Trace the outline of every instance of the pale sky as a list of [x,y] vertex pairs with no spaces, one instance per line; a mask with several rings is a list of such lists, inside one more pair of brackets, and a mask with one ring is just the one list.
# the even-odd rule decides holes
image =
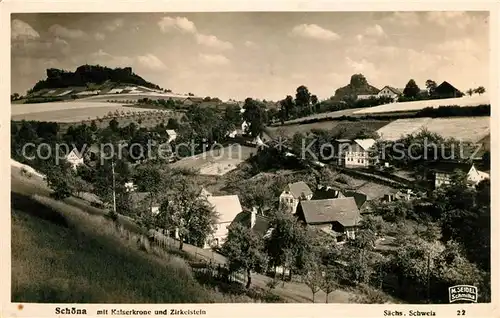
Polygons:
[[39,80],[45,78],[45,69],[54,67],[74,71],[77,66],[84,64],[98,64],[111,67],[131,66],[135,72],[146,80],[179,93],[191,92],[200,96],[241,99],[248,97],[275,100],[294,94],[298,85],[305,85],[322,100],[333,95],[336,89],[349,83],[351,74],[360,73],[365,75],[369,83],[380,89],[386,85],[403,88],[412,77],[422,89],[429,78],[439,83],[445,79],[462,91],[482,85],[489,88],[489,25],[487,12],[383,12],[241,13],[180,13],[46,14],[12,14],[11,29],[12,48],[11,91],[23,94]]

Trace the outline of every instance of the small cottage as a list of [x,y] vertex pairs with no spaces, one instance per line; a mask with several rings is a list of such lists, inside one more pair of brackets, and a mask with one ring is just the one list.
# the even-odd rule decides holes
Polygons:
[[289,184],[281,194],[279,200],[279,208],[284,209],[292,213],[295,213],[300,200],[311,200],[313,193],[312,191],[306,183],[302,181]]
[[345,198],[319,200],[301,201],[297,209],[296,217],[305,224],[330,233],[337,238],[337,242],[342,242],[348,239],[354,239],[356,230],[361,220],[361,217],[355,201],[353,197]]

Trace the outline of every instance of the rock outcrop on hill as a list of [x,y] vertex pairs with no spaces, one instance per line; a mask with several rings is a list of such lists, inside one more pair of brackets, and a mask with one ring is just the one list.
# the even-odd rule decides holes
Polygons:
[[33,88],[32,91],[37,91],[43,89],[54,89],[72,87],[79,87],[91,85],[99,85],[108,81],[123,84],[129,84],[140,85],[148,88],[157,89],[161,89],[158,85],[148,82],[138,75],[133,72],[131,67],[119,68],[110,68],[98,65],[81,65],[73,72],[54,68],[46,69],[47,79],[38,81]]
[[335,92],[334,99],[338,100],[351,99],[349,98],[356,99],[358,95],[371,95],[376,94],[380,91],[375,87],[370,85],[366,79],[362,74],[355,74],[351,76],[350,83],[344,87],[338,88]]

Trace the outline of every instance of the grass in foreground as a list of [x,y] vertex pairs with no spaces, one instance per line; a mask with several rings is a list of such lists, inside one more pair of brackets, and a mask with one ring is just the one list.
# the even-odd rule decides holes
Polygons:
[[113,223],[100,216],[90,215],[75,207],[40,196],[25,197],[26,203],[18,207],[14,203],[12,209],[12,302],[105,303],[200,303],[223,302],[250,302],[251,298],[230,296],[209,289],[196,282],[188,265],[180,258],[166,254],[156,255],[142,251],[132,244],[117,236]]

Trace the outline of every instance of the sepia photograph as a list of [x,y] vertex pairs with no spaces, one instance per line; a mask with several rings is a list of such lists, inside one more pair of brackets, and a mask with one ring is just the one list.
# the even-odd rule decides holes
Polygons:
[[[94,314],[69,304],[168,304],[269,303],[422,305],[406,311],[382,310],[376,315],[436,315],[423,305],[458,304],[492,303],[490,154],[491,99],[497,87],[491,81],[490,11],[370,11],[275,12],[22,12],[10,14],[10,302],[60,304],[53,314]],[[171,314],[205,315],[204,309],[165,309],[149,314]],[[130,315],[121,309],[102,309],[101,315]]]

